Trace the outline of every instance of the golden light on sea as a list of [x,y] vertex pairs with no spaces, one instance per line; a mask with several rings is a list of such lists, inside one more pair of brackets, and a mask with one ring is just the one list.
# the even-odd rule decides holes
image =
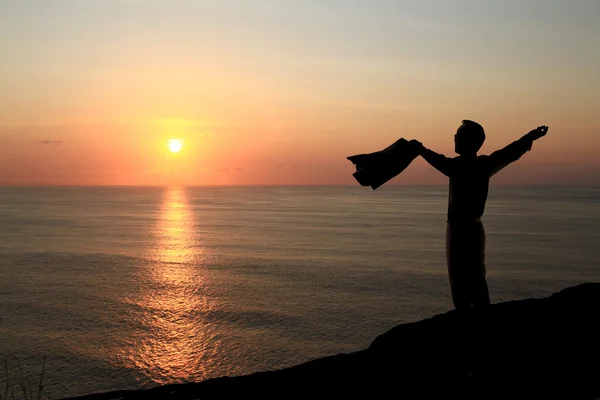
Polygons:
[[218,306],[210,295],[211,279],[204,266],[207,255],[202,246],[202,238],[195,233],[193,209],[188,199],[185,188],[172,187],[166,188],[154,232],[154,241],[147,255],[148,261],[141,266],[139,277],[140,294],[133,301],[137,310],[132,316],[135,324],[140,327],[130,339],[131,346],[124,356],[126,365],[140,372],[156,383],[163,384],[205,379],[215,370],[220,343],[215,326],[207,316]]

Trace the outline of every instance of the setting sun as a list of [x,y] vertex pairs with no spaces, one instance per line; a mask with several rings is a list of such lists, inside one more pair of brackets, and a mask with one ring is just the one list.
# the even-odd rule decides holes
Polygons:
[[169,149],[172,153],[177,153],[181,151],[183,147],[183,141],[180,139],[170,139],[167,144]]

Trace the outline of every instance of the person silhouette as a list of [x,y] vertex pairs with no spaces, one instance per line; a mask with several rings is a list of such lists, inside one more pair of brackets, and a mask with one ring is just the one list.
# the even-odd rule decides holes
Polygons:
[[476,155],[486,139],[482,125],[470,120],[463,120],[454,137],[455,151],[459,157],[450,158],[429,149],[416,140],[410,141],[418,148],[418,152],[429,164],[449,178],[449,190],[446,237],[446,256],[453,306],[458,310],[489,305],[490,299],[486,278],[485,257],[485,232],[481,220],[488,195],[489,183],[490,178],[509,164],[517,160],[524,154],[531,149],[533,141],[545,136],[549,127],[541,125],[509,145],[488,155]]

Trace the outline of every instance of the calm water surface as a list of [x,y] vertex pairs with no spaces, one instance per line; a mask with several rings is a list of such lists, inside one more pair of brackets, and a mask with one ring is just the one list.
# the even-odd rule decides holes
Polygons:
[[[182,382],[290,366],[317,357],[363,349],[378,335],[400,323],[418,320],[452,308],[445,266],[444,243],[447,187],[385,187],[375,191],[358,187],[101,188],[0,188],[0,358],[7,360],[12,374],[18,361],[28,379],[36,384],[42,360],[46,355],[45,391],[54,398],[110,390],[143,388],[171,382]],[[487,233],[487,270],[493,302],[547,295],[568,286],[587,281],[600,281],[600,188],[492,187],[484,220]]]

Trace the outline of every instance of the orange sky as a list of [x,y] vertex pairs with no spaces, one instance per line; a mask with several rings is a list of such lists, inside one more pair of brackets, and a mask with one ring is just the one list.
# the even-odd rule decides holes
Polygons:
[[[488,138],[481,153],[488,153],[511,142],[540,124],[550,126],[548,136],[535,143],[533,151],[493,179],[502,184],[600,184],[600,112],[600,78],[598,74],[600,29],[592,16],[600,13],[599,3],[582,1],[579,8],[565,7],[566,2],[537,0],[476,3],[458,0],[450,7],[443,1],[404,2],[400,1],[293,2],[262,0],[208,2],[141,0],[126,2],[108,1],[42,0],[27,3],[8,1],[0,5],[0,43],[5,50],[0,68],[0,185],[323,184],[355,184],[347,155],[379,150],[400,137],[415,138],[436,151],[452,156],[452,137],[462,118],[476,120],[484,126]],[[419,159],[392,183],[427,184],[443,183],[445,179]],[[172,138],[182,139],[186,145],[179,154],[170,153],[165,143]]]

